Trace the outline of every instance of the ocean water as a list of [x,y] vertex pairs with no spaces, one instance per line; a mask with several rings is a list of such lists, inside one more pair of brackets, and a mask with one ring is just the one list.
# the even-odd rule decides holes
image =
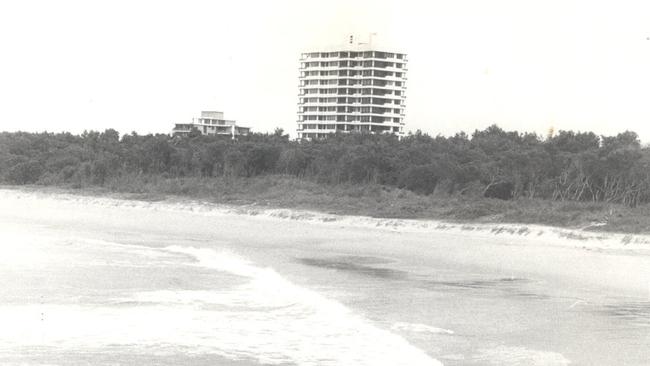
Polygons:
[[230,251],[175,245],[162,248],[153,248],[85,238],[48,235],[47,230],[36,235],[28,231],[6,230],[0,236],[3,245],[2,272],[5,281],[11,281],[14,285],[4,289],[0,309],[0,360],[4,364],[48,364],[53,358],[63,364],[84,363],[79,359],[100,356],[112,365],[117,361],[108,356],[117,352],[125,357],[132,352],[159,357],[169,356],[176,360],[187,357],[183,364],[191,364],[196,356],[213,355],[229,360],[278,365],[439,365],[436,361],[398,335],[377,327],[338,302],[292,283],[270,268],[260,267]]
[[470,232],[429,232],[405,231],[341,222],[304,220],[294,217],[254,216],[185,203],[149,203],[0,190],[0,339],[0,365],[441,365],[650,365],[650,286],[649,257],[642,247],[630,253],[601,247],[584,248],[588,243],[561,245],[533,245],[518,238],[491,237]]

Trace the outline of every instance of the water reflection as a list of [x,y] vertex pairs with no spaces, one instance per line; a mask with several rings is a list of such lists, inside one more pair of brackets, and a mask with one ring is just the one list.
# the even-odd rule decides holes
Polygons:
[[305,265],[329,269],[332,269],[349,272],[355,274],[383,279],[400,280],[407,279],[408,275],[407,271],[398,270],[382,267],[372,266],[371,264],[382,262],[382,258],[351,256],[340,256],[331,258],[297,258],[298,262]]
[[479,279],[465,278],[448,278],[440,279],[444,275],[437,273],[424,275],[378,265],[391,263],[392,261],[384,258],[365,256],[334,256],[326,257],[296,258],[297,262],[310,266],[346,272],[357,275],[385,280],[406,281],[413,287],[427,290],[443,292],[474,291],[496,291],[498,295],[525,299],[542,300],[549,299],[548,295],[528,291],[524,288],[534,282],[530,279],[515,277],[506,277]]
[[635,326],[650,327],[650,301],[623,301],[621,302],[605,304],[597,308],[596,312],[600,313]]

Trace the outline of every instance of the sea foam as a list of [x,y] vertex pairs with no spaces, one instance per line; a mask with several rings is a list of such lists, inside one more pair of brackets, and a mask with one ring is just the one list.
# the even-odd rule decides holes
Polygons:
[[[103,301],[88,303],[52,303],[46,302],[20,304],[15,302],[0,304],[0,352],[7,354],[32,347],[62,351],[69,350],[127,347],[157,354],[211,354],[232,359],[256,360],[264,364],[329,365],[386,365],[433,366],[442,364],[409,343],[401,336],[380,328],[342,304],[313,291],[294,284],[270,268],[259,267],[252,262],[231,252],[202,248],[174,246],[159,249],[79,238],[55,238],[44,235],[29,235],[19,231],[0,237],[17,239],[3,242],[4,252],[9,253],[21,246],[22,264],[36,257],[39,263],[62,268],[72,260],[90,257],[98,253],[121,253],[131,258],[124,265],[141,266],[147,263],[177,261],[176,266],[194,266],[242,278],[237,284],[219,282],[219,276],[215,276],[214,288],[209,290],[129,290],[118,297],[106,296]],[[59,252],[59,256],[45,256],[38,254],[43,251]],[[30,270],[21,264],[14,269]],[[173,265],[165,270],[174,271]]]

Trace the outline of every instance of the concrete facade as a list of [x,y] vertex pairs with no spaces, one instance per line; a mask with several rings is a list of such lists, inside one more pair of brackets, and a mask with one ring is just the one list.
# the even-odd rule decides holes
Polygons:
[[304,139],[322,138],[333,132],[354,132],[389,133],[404,136],[404,120],[407,61],[406,54],[381,50],[369,43],[362,44],[354,43],[352,37],[347,45],[324,50],[301,54],[300,65],[297,138]]

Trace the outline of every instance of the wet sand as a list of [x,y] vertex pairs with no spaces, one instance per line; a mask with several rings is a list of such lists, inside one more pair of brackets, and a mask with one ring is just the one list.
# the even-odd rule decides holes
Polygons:
[[[0,305],[22,308],[31,304],[95,304],[128,292],[155,294],[160,302],[161,288],[175,295],[210,291],[239,284],[242,273],[223,275],[227,267],[205,267],[187,266],[195,260],[169,251],[170,246],[202,248],[247,259],[255,268],[271,270],[289,284],[343,308],[340,318],[352,313],[362,327],[410,350],[420,349],[432,361],[437,359],[448,365],[609,365],[613,364],[644,365],[650,363],[650,354],[644,345],[650,344],[650,253],[642,244],[628,245],[614,241],[572,239],[537,233],[534,228],[526,235],[502,235],[491,230],[408,230],[409,225],[357,225],[347,220],[301,220],[298,213],[288,218],[281,215],[242,215],[189,204],[157,204],[3,191],[0,206],[0,225],[23,232],[53,236],[59,239],[55,246],[14,243],[2,251],[0,276],[14,284],[0,291]],[[165,355],[128,353],[103,359],[106,349],[95,354],[87,349],[78,355],[44,351],[43,356],[24,359],[19,346],[4,345],[5,349],[13,349],[13,355],[3,360],[36,365],[58,354],[58,364],[138,364],[173,364],[181,359],[195,365],[214,364],[217,356],[199,352],[189,356],[187,350]],[[160,266],[148,268],[131,259],[151,248]],[[304,353],[286,353],[283,363],[310,364]],[[307,298],[286,296],[278,309],[291,308]],[[312,336],[306,328],[294,329],[297,338],[283,348]],[[94,262],[92,269],[77,265],[74,275],[65,275],[68,264]],[[256,346],[248,351],[254,362],[265,363],[255,352],[263,348]],[[220,348],[201,337],[202,347]],[[354,352],[354,347],[339,345],[341,352]],[[218,306],[209,302],[200,305],[214,311]],[[12,334],[5,330],[0,339],[9,339]],[[193,335],[201,329],[183,329]],[[115,272],[115,263],[124,265]],[[85,243],[81,251],[77,239]],[[270,327],[285,333],[288,329]],[[24,252],[14,250],[22,244]],[[332,330],[337,323],[329,319]]]

